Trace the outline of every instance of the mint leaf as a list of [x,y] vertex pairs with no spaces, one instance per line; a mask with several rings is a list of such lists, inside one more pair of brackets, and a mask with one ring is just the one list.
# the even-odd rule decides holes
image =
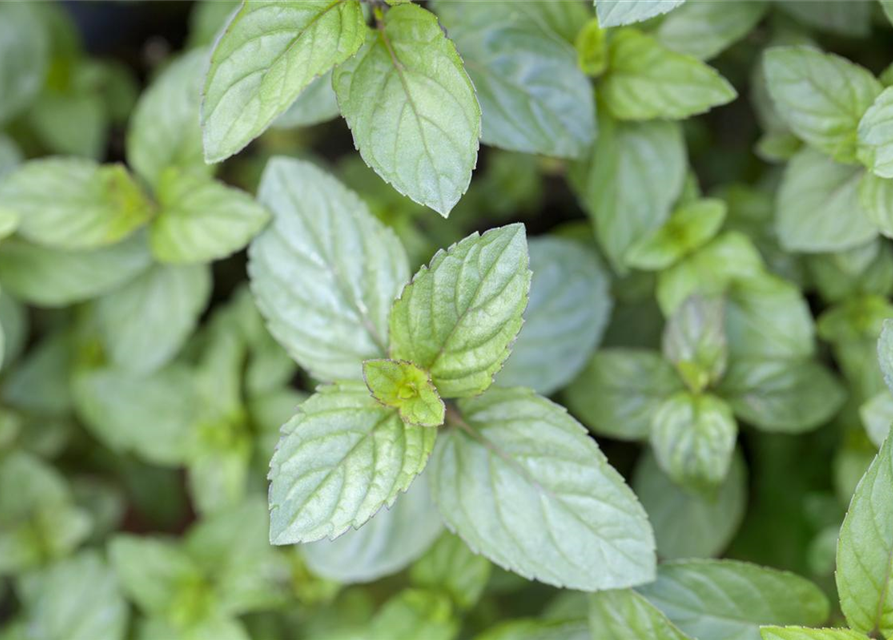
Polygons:
[[808,0],[803,2],[785,3],[781,4],[779,8],[786,13],[792,16],[801,24],[831,34],[837,34],[849,37],[865,37],[870,33],[872,22],[872,3],[862,4],[852,4],[845,0]]
[[827,619],[829,612],[828,600],[820,589],[808,581],[794,574],[736,561],[691,560],[668,563],[660,567],[657,581],[637,590],[657,607],[684,632],[695,638],[739,638],[743,640],[759,640],[759,626],[764,625],[820,625]]
[[159,369],[175,357],[194,330],[210,298],[212,286],[210,269],[204,265],[184,266],[155,265],[125,285],[98,300],[95,305],[95,313],[102,343],[111,362],[124,369],[139,372],[151,372]]
[[860,203],[859,186],[865,170],[839,164],[818,152],[810,149],[805,149],[792,158],[786,169],[778,192],[776,225],[780,243],[786,250],[794,252],[824,252],[845,250],[867,242],[877,236],[877,229]]
[[593,251],[576,241],[553,237],[537,237],[529,241],[530,267],[533,272],[529,303],[524,315],[525,322],[504,368],[496,377],[500,386],[522,386],[529,387],[546,396],[572,381],[585,366],[602,336],[612,308],[608,278]]
[[660,270],[665,269],[703,245],[716,235],[725,220],[727,207],[723,200],[708,198],[687,202],[676,208],[664,224],[633,243],[629,248],[624,258],[625,263],[631,267],[648,270]]
[[718,390],[741,420],[768,431],[788,433],[798,433],[814,429],[828,422],[841,407],[846,399],[846,392],[834,375],[819,363],[811,361],[799,361],[747,359],[733,361]]
[[362,634],[370,640],[414,640],[422,638],[426,640],[451,640],[456,637],[459,629],[459,622],[454,617],[451,605],[446,595],[437,592],[417,589],[406,589],[390,599],[376,615]]
[[311,81],[354,55],[362,46],[367,30],[360,2],[353,0],[290,0],[286,2],[249,0],[233,16],[214,49],[205,85],[201,114],[205,157],[208,162],[218,162],[238,152],[259,135],[294,102]]
[[893,424],[893,397],[888,390],[883,390],[861,405],[859,409],[859,415],[870,439],[877,447],[881,446],[889,433]]
[[598,20],[602,27],[613,27],[637,22],[641,22],[670,11],[682,4],[686,0],[595,0]]
[[862,117],[858,126],[858,147],[857,154],[860,161],[872,172],[876,175],[883,178],[893,178],[893,137],[890,130],[889,122],[893,113],[893,91],[886,88],[875,100]]
[[390,320],[391,358],[409,361],[429,372],[439,394],[445,398],[474,396],[487,389],[510,353],[510,347],[522,325],[522,314],[527,305],[531,276],[528,266],[526,231],[521,223],[489,230],[482,235],[472,234],[447,250],[438,252],[427,267],[423,267],[403,290],[393,307]]
[[476,163],[481,131],[481,112],[471,83],[453,44],[447,39],[433,14],[414,4],[406,4],[390,8],[376,30],[370,31],[365,44],[358,54],[334,71],[333,82],[340,108],[352,131],[355,144],[365,162],[398,191],[446,217],[467,189]]
[[[518,574],[558,586],[590,591],[631,586],[654,578],[653,536],[645,515],[634,495],[582,427],[560,407],[526,389],[494,389],[479,397],[460,401],[461,416],[442,436],[432,459],[431,479],[433,495],[448,527],[456,532],[477,553]],[[570,463],[576,470],[571,476],[564,472]]]
[[631,245],[646,234],[659,228],[669,216],[673,202],[681,194],[687,167],[686,149],[680,128],[676,124],[667,122],[629,123],[617,122],[604,114],[599,115],[599,135],[588,163],[579,167],[580,172],[577,191],[584,207],[593,221],[599,245],[616,270],[623,268],[625,254]]
[[808,46],[770,48],[764,55],[764,66],[769,92],[780,114],[796,135],[809,145],[841,162],[853,163],[856,159],[857,133],[860,119],[881,92],[882,86],[867,70],[837,55],[823,53]]
[[725,371],[728,360],[728,344],[725,329],[725,301],[721,298],[703,298],[696,295],[688,298],[674,313],[665,326],[662,343],[664,355],[676,368],[682,378],[693,392],[698,392],[720,379]]
[[476,640],[589,640],[589,627],[585,619],[573,620],[551,620],[523,619],[503,623],[479,636]]
[[148,220],[152,212],[150,204],[140,188],[122,165],[101,166],[89,160],[73,158],[50,158],[29,161],[4,178],[0,186],[0,207],[17,215],[20,220],[18,232],[24,238],[41,245],[71,250],[95,248],[112,244],[123,239]]
[[757,0],[690,0],[665,17],[656,31],[656,37],[661,44],[674,51],[692,56],[701,60],[708,60],[716,56],[751,32],[768,10],[769,4]]
[[405,251],[393,232],[376,220],[355,194],[329,175],[309,163],[274,157],[264,172],[259,199],[274,215],[273,223],[252,242],[249,253],[249,273],[255,298],[272,334],[294,359],[320,380],[361,379],[362,360],[386,356],[388,334],[388,318],[393,300],[410,277]]
[[666,399],[684,387],[671,364],[655,352],[633,349],[610,348],[597,351],[590,362],[580,375],[565,391],[565,400],[569,409],[585,424],[598,434],[624,440],[639,440],[648,436],[654,414]]
[[473,553],[461,538],[449,533],[444,533],[424,555],[411,567],[410,574],[412,582],[417,585],[434,590],[441,589],[449,593],[455,603],[464,610],[474,606],[483,594],[490,578],[492,565],[486,558]]
[[868,219],[877,229],[880,233],[887,237],[893,237],[893,180],[881,178],[867,171],[862,177],[859,185],[858,200]]
[[202,620],[186,629],[165,619],[151,618],[145,619],[139,627],[138,640],[252,640],[244,626],[239,620],[224,616],[219,616]]
[[198,566],[173,539],[142,537],[122,533],[109,542],[109,557],[124,591],[143,613],[151,615],[165,615],[171,613],[183,591],[193,584],[200,582],[201,575]]
[[365,386],[359,383],[344,383],[324,387],[301,405],[296,416],[283,427],[281,440],[271,462],[270,480],[271,538],[272,544],[290,544],[337,537],[351,527],[360,527],[383,506],[392,504],[401,491],[405,491],[425,466],[437,435],[436,430],[403,424],[395,410],[384,407],[371,397]]
[[436,427],[443,424],[445,415],[445,406],[427,373],[409,362],[382,359],[380,360],[368,360],[363,363],[363,373],[366,384],[375,399],[388,407],[396,408],[401,418],[405,423],[425,427]]
[[684,392],[670,397],[654,412],[650,441],[659,465],[676,483],[697,490],[711,491],[724,480],[729,470],[736,441],[738,428],[731,410],[727,404],[717,397],[709,395],[694,395]]
[[49,35],[33,6],[19,3],[9,3],[0,7],[0,96],[0,126],[4,125],[22,112],[37,96],[43,85],[48,69],[50,49]]
[[382,509],[358,530],[351,530],[334,540],[322,540],[301,546],[300,551],[308,567],[319,576],[345,584],[368,583],[402,570],[421,556],[435,541],[443,530],[442,522],[430,495],[427,474],[422,473],[392,507]]
[[695,58],[668,50],[651,36],[632,28],[626,28],[614,33],[609,41],[609,66],[599,85],[599,95],[613,116],[624,120],[681,119],[707,111],[713,107],[728,103],[738,97],[735,89],[713,69]]
[[888,436],[878,454],[857,486],[841,529],[838,546],[836,580],[842,610],[851,628],[864,634],[888,637],[893,633],[893,590],[891,586],[891,568],[893,564],[893,440]]
[[437,4],[438,12],[464,60],[482,110],[482,141],[486,144],[510,150],[560,157],[577,158],[584,154],[595,139],[595,105],[591,86],[577,66],[574,48],[538,21],[518,14],[517,3],[487,3],[467,4],[444,1]]
[[126,148],[128,163],[145,182],[155,188],[164,170],[171,167],[201,175],[210,175],[214,169],[204,163],[201,130],[199,119],[202,85],[207,63],[207,50],[201,49],[185,55],[171,63],[148,88],[137,103],[127,131]]
[[160,209],[150,226],[150,244],[154,255],[159,261],[177,264],[208,262],[224,258],[245,247],[270,219],[269,213],[248,194],[208,178],[169,169],[159,176],[157,191]]
[[68,251],[48,248],[17,239],[5,240],[0,251],[0,285],[23,301],[46,307],[58,307],[88,300],[113,290],[146,269],[152,261],[144,235],[138,234],[125,241],[114,245],[86,251]]
[[741,453],[733,455],[729,472],[713,494],[707,494],[689,491],[673,483],[660,468],[652,452],[646,452],[637,465],[633,479],[633,487],[644,507],[654,528],[659,556],[667,560],[718,556],[722,553],[738,531],[745,514],[748,495],[747,471]]
[[647,638],[655,640],[687,640],[688,636],[684,634],[665,617],[663,613],[634,591],[627,589],[593,594],[589,596],[589,624],[591,640],[637,640],[641,638]]
[[880,335],[877,348],[879,365],[885,381],[889,389],[893,392],[893,320],[884,320],[883,324],[883,328]]
[[763,627],[760,631],[763,640],[868,640],[866,635],[847,629],[813,629],[801,627]]

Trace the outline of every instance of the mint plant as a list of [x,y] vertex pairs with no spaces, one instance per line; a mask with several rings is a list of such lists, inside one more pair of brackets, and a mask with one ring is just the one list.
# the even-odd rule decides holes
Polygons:
[[0,640],[866,640],[892,637],[893,463],[893,135],[890,130],[893,6],[886,0],[799,2],[753,0],[497,0],[492,2],[343,0],[203,0],[160,4],[0,3]]

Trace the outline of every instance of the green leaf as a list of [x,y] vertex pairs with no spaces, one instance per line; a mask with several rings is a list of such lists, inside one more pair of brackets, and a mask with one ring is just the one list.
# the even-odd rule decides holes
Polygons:
[[462,537],[472,550],[515,573],[553,585],[582,590],[621,588],[650,581],[654,574],[653,535],[641,505],[586,432],[563,408],[525,389],[493,389],[485,395],[459,402],[461,415],[442,436],[432,459],[431,481],[434,497],[448,527]]
[[715,236],[721,227],[726,216],[727,207],[723,200],[708,198],[685,203],[678,207],[664,224],[633,243],[624,257],[626,264],[633,268],[658,271],[665,269],[699,248]]
[[691,492],[673,483],[659,467],[653,453],[647,451],[637,465],[633,480],[633,487],[644,507],[654,528],[659,557],[669,560],[687,558],[710,557],[719,555],[732,540],[743,520],[747,503],[747,471],[741,454],[734,455],[727,477],[712,494]]
[[3,405],[27,412],[35,413],[42,416],[65,417],[71,413],[72,401],[69,385],[73,356],[73,344],[72,335],[69,330],[61,329],[44,336],[8,374],[4,379],[2,389],[2,399]]
[[666,17],[655,32],[659,42],[671,50],[703,60],[708,60],[715,57],[733,44],[749,34],[767,12],[769,6],[766,2],[747,0],[688,0],[688,2]]
[[655,352],[633,349],[610,348],[598,351],[581,374],[566,390],[565,399],[568,407],[580,420],[597,434],[623,440],[640,440],[646,438],[650,431],[652,419],[657,410],[666,399],[683,388],[683,384],[670,364]]
[[595,0],[596,9],[599,22],[602,27],[613,27],[637,22],[641,22],[670,11],[682,4],[686,0]]
[[739,640],[760,640],[759,626],[764,625],[799,625],[816,626],[824,623],[829,614],[829,603],[822,591],[810,582],[794,574],[736,561],[695,560],[669,563],[661,566],[657,581],[638,590],[684,632],[695,638],[723,638]]
[[482,142],[504,149],[559,157],[578,158],[587,151],[595,138],[595,104],[591,87],[577,65],[574,48],[547,27],[517,12],[517,3],[455,3],[444,1],[435,6],[464,61],[482,109]]
[[90,249],[116,243],[129,235],[148,220],[151,214],[151,206],[140,188],[121,165],[101,166],[89,160],[73,158],[50,158],[30,161],[22,165],[0,183],[0,207],[20,217],[19,234],[27,240],[46,246],[72,250]]
[[361,361],[387,355],[388,319],[392,302],[409,278],[408,263],[405,252],[393,232],[376,220],[355,194],[329,175],[308,163],[275,157],[264,172],[259,199],[274,215],[273,223],[252,242],[249,253],[249,274],[258,307],[266,318],[271,333],[296,361],[321,380],[361,379]]
[[853,4],[846,0],[807,0],[802,2],[783,3],[778,7],[783,11],[793,16],[802,24],[818,30],[833,34],[837,34],[849,37],[866,37],[870,34],[872,22],[872,3],[861,3]]
[[856,161],[857,131],[860,119],[881,92],[882,86],[869,71],[837,55],[824,53],[806,46],[770,48],[764,55],[764,66],[769,92],[780,114],[796,135],[809,145],[841,162],[850,163]]
[[857,154],[860,161],[874,174],[883,178],[893,178],[893,136],[889,122],[893,116],[893,90],[885,89],[875,100],[862,117],[858,126],[858,147]]
[[819,363],[809,360],[754,359],[737,359],[733,361],[718,390],[741,420],[767,431],[787,433],[799,433],[814,429],[829,421],[842,406],[846,397],[845,389],[831,372]]
[[392,504],[401,491],[405,491],[425,466],[437,435],[436,430],[403,424],[395,410],[384,407],[370,396],[365,386],[359,383],[343,383],[324,387],[300,406],[297,415],[282,428],[283,434],[272,461],[270,474],[271,540],[272,544],[290,544],[337,537],[351,526],[360,527],[383,506]]
[[391,358],[409,361],[428,371],[440,395],[445,398],[474,396],[487,389],[510,353],[510,347],[521,327],[531,281],[525,228],[521,223],[492,229],[481,235],[474,233],[447,250],[438,252],[427,267],[423,267],[403,290],[393,307],[390,319]]
[[815,629],[800,627],[761,627],[761,632],[762,640],[869,640],[865,635],[848,629]]
[[554,237],[537,237],[529,241],[530,265],[533,272],[529,303],[524,315],[525,321],[503,370],[497,374],[497,383],[502,386],[523,386],[531,388],[544,395],[549,395],[571,382],[585,366],[602,337],[612,308],[608,278],[593,251],[576,241]]
[[332,71],[314,79],[284,113],[275,120],[271,126],[275,129],[288,129],[312,126],[326,122],[339,116],[340,112],[332,84]]
[[376,30],[369,31],[365,44],[357,55],[336,69],[332,80],[341,110],[352,131],[355,144],[365,162],[400,193],[447,216],[467,189],[476,163],[481,131],[481,112],[472,85],[454,45],[447,39],[433,14],[414,4],[406,4],[390,8]]
[[791,252],[824,252],[845,250],[867,242],[877,236],[877,229],[860,203],[859,185],[865,170],[856,167],[841,165],[813,150],[805,149],[792,158],[788,165],[779,188],[777,204],[777,232],[782,247]]
[[410,576],[413,584],[434,590],[440,589],[449,593],[455,603],[462,609],[470,609],[479,601],[490,578],[492,565],[486,558],[473,553],[461,538],[449,533],[443,533],[423,557],[411,567]]
[[432,382],[428,373],[409,362],[381,359],[383,360],[368,360],[363,363],[363,373],[366,384],[375,399],[388,407],[396,408],[401,418],[405,423],[425,427],[436,427],[443,424],[445,415],[445,406]]
[[26,611],[27,638],[35,640],[124,640],[127,636],[129,612],[126,602],[120,593],[115,575],[95,551],[82,553],[26,578],[21,589]]
[[580,167],[582,184],[578,190],[583,205],[594,223],[597,239],[604,253],[616,270],[622,268],[626,252],[637,240],[660,227],[669,216],[673,203],[681,193],[687,168],[686,149],[681,130],[677,124],[669,122],[624,123],[615,121],[603,114],[599,115],[599,135],[587,167]]
[[573,620],[552,620],[522,619],[503,623],[481,635],[475,637],[475,640],[589,640],[589,625],[585,619]]
[[880,447],[888,435],[893,424],[893,397],[888,390],[883,390],[859,407],[860,416],[869,437],[876,446]]
[[665,617],[663,613],[634,591],[627,589],[597,593],[589,595],[589,624],[591,640],[637,640],[645,638],[652,640],[688,640],[688,636],[684,634]]
[[59,307],[88,300],[113,290],[146,269],[152,261],[144,235],[138,234],[124,242],[87,251],[68,251],[48,248],[17,239],[5,240],[0,251],[0,284],[22,301],[45,307]]
[[150,245],[155,256],[161,262],[179,264],[202,263],[224,258],[242,249],[269,222],[270,214],[247,193],[199,175],[171,170],[160,175],[157,191],[160,209],[150,226]]
[[154,265],[133,280],[97,301],[95,311],[101,341],[111,362],[118,367],[137,372],[150,372],[158,370],[176,356],[194,330],[210,298],[212,286],[211,271],[206,265],[181,266]]
[[842,526],[838,545],[836,579],[841,608],[851,628],[867,635],[878,634],[885,638],[893,635],[893,591],[891,587],[893,567],[893,438],[888,437],[874,460],[857,486]]
[[680,376],[693,392],[699,392],[720,379],[725,371],[728,361],[728,344],[725,329],[725,301],[721,298],[705,298],[695,295],[688,298],[674,313],[665,325],[662,342],[664,355],[676,368]]
[[893,392],[893,320],[886,319],[883,323],[883,327],[878,342],[878,361],[886,383],[889,389]]
[[363,635],[371,640],[417,640],[423,638],[427,640],[453,640],[459,632],[459,622],[454,617],[449,600],[444,594],[422,590],[406,589],[389,600],[370,623]]
[[443,530],[442,522],[430,495],[427,474],[421,474],[406,492],[392,507],[382,509],[358,530],[351,530],[334,540],[322,540],[301,546],[300,550],[310,570],[319,576],[345,584],[368,583],[401,571],[418,558],[433,544]]
[[156,464],[173,466],[185,462],[192,428],[199,416],[199,399],[192,371],[182,365],[176,364],[147,376],[113,368],[79,371],[73,376],[72,385],[77,411],[85,426],[105,445],[117,451],[132,451],[145,460]]
[[659,465],[677,484],[697,490],[713,490],[726,478],[731,462],[735,446],[738,428],[731,410],[727,404],[717,397],[709,395],[693,395],[683,391],[671,397],[658,408],[653,417],[650,441]]
[[164,619],[148,618],[141,622],[137,636],[138,640],[252,640],[244,626],[239,620],[224,616],[219,616],[205,619],[187,628],[183,628]]
[[609,67],[599,83],[599,96],[614,117],[625,120],[682,119],[705,112],[716,106],[728,103],[738,97],[735,89],[713,69],[695,58],[667,49],[651,36],[631,27],[615,32],[609,42]]
[[287,2],[248,0],[231,19],[214,49],[205,85],[201,114],[205,157],[208,162],[218,162],[238,152],[259,135],[290,106],[313,80],[354,55],[362,46],[367,30],[360,2],[353,0],[291,0]]
[[893,237],[893,180],[881,178],[867,171],[862,176],[859,186],[858,195],[858,201],[870,222],[875,225],[880,233],[887,237]]
[[43,85],[49,62],[50,44],[48,34],[34,6],[21,3],[6,3],[0,7],[0,97],[0,128],[28,107],[37,96]]
[[180,57],[162,72],[142,95],[133,113],[127,133],[126,148],[128,165],[149,185],[156,187],[165,169],[172,167],[200,175],[210,175],[214,168],[205,164],[203,156],[202,135],[199,119],[202,86],[207,63],[207,50],[200,49]]

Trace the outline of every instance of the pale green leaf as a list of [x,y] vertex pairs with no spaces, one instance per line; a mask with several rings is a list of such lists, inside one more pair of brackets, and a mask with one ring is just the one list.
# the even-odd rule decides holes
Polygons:
[[48,158],[27,162],[4,178],[0,186],[0,209],[14,212],[20,219],[18,233],[24,238],[41,245],[71,250],[91,249],[116,243],[129,235],[148,220],[152,212],[150,202],[122,165],[101,166],[89,160],[74,158]]
[[118,367],[137,372],[149,372],[157,370],[176,356],[196,327],[199,319],[210,299],[212,284],[210,269],[204,265],[178,266],[154,265],[122,287],[96,301],[95,310],[101,341],[111,362]]
[[801,627],[762,627],[761,632],[762,640],[869,640],[864,634],[847,629],[816,629]]
[[871,33],[873,2],[858,2],[854,3],[849,0],[801,0],[796,2],[782,2],[778,5],[781,10],[793,16],[802,24],[815,29],[832,34],[837,34],[851,38],[865,38]]
[[[203,156],[202,134],[199,122],[201,91],[208,55],[206,49],[198,49],[176,60],[160,74],[142,95],[134,110],[127,133],[126,146],[128,164],[148,184],[156,188],[159,179],[166,168],[174,167],[201,175],[210,175],[214,168],[205,164]],[[219,2],[205,2],[206,5],[223,5]]]
[[427,427],[436,427],[444,424],[445,406],[432,382],[428,373],[409,362],[381,359],[379,360],[368,360],[363,363],[363,374],[366,384],[374,398],[386,406],[397,409],[401,418],[405,423]]
[[315,77],[322,75],[355,54],[363,44],[367,30],[361,4],[354,0],[292,0],[286,1],[248,0],[231,19],[213,51],[205,86],[201,112],[205,159],[210,162],[218,162],[238,152],[259,135],[280,115],[286,111]]
[[565,390],[565,400],[569,409],[586,425],[597,434],[623,440],[640,440],[646,438],[650,431],[653,415],[665,400],[683,388],[683,384],[671,365],[659,353],[645,350],[612,348],[597,351],[581,375]]
[[522,325],[522,314],[527,304],[531,278],[528,263],[526,232],[522,223],[488,230],[484,235],[472,234],[447,250],[438,252],[427,267],[422,267],[394,304],[390,319],[391,358],[406,360],[428,371],[440,395],[445,398],[475,395],[487,389],[510,353],[510,347]]
[[596,9],[599,22],[603,27],[611,27],[644,21],[666,13],[682,4],[686,0],[595,0]]
[[723,379],[718,391],[729,404],[738,418],[765,431],[788,433],[799,433],[814,429],[829,421],[842,406],[846,397],[846,391],[834,375],[822,365],[811,360],[787,360],[744,358],[733,360],[729,370]]
[[768,3],[757,0],[689,0],[685,4],[667,16],[656,30],[656,37],[666,47],[677,52],[690,55],[701,60],[709,60],[751,32],[768,10]]
[[654,538],[641,505],[586,432],[563,408],[525,389],[491,389],[487,394],[458,403],[462,416],[442,436],[432,459],[431,480],[434,497],[446,522],[473,550],[517,574],[558,586],[584,590],[619,588],[648,582],[654,575]]
[[4,125],[28,107],[37,96],[43,86],[49,62],[50,46],[49,36],[34,6],[25,3],[11,2],[0,5],[0,126]]
[[597,238],[602,249],[615,269],[621,269],[626,252],[634,242],[660,227],[669,216],[673,203],[681,193],[687,167],[686,149],[681,130],[677,124],[669,122],[625,123],[615,121],[602,113],[599,117],[599,134],[588,166],[582,167],[581,184],[578,191],[584,207],[594,222]]
[[150,245],[155,256],[161,262],[180,264],[208,262],[224,258],[244,248],[269,220],[270,214],[247,193],[199,175],[172,170],[162,173],[156,190],[160,208],[150,227]]
[[893,128],[890,123],[893,118],[893,89],[886,89],[877,98],[864,114],[861,119],[858,126],[858,158],[871,172],[882,178],[893,178]]
[[880,233],[887,237],[893,237],[893,180],[881,178],[867,171],[862,176],[858,191],[858,201],[869,221],[875,225]]
[[4,349],[3,357],[0,361],[0,369],[6,368],[20,356],[27,344],[29,333],[29,318],[27,310],[23,305],[4,291],[0,290],[0,326],[4,335]]
[[336,69],[332,80],[341,110],[352,131],[355,144],[366,163],[399,192],[446,217],[467,189],[476,163],[481,131],[481,111],[471,82],[453,43],[447,39],[433,14],[413,3],[390,8],[378,30],[370,31],[364,46],[357,55]]
[[488,560],[482,556],[474,554],[462,539],[446,531],[424,555],[411,567],[410,574],[413,583],[424,588],[445,590],[460,608],[469,609],[479,601],[490,578],[492,566]]
[[883,321],[883,327],[878,342],[878,361],[885,381],[889,389],[893,392],[893,320],[887,319]]
[[144,235],[138,234],[124,242],[87,251],[68,251],[48,248],[17,239],[4,240],[0,254],[0,283],[11,293],[23,301],[45,307],[58,307],[84,301],[111,291],[137,275],[150,265],[152,259]]
[[854,162],[856,158],[857,134],[860,119],[881,92],[882,86],[869,71],[837,55],[824,53],[806,46],[770,48],[764,55],[764,66],[769,92],[779,113],[796,135],[808,144],[842,162]]
[[549,29],[518,10],[517,3],[456,3],[445,1],[436,5],[450,36],[461,54],[481,105],[482,115],[482,143],[510,150],[560,157],[576,158],[584,154],[595,139],[595,105],[591,86],[577,66],[574,48]]
[[684,301],[665,324],[662,342],[664,356],[675,366],[680,376],[693,391],[698,392],[719,380],[725,371],[728,361],[728,344],[725,328],[725,301],[721,298],[704,298],[695,294]]
[[258,307],[266,318],[271,333],[296,361],[321,380],[360,379],[362,360],[386,356],[389,318],[392,302],[409,278],[408,263],[405,252],[393,232],[377,221],[355,194],[312,164],[277,157],[267,165],[260,191],[260,200],[274,215],[273,223],[251,243],[249,273]]
[[0,180],[16,168],[23,160],[22,152],[17,145],[11,138],[4,134],[0,133]]
[[685,203],[678,207],[664,224],[633,243],[624,257],[626,264],[637,269],[656,270],[665,269],[703,245],[716,235],[725,220],[727,207],[723,200],[707,198]]
[[115,569],[124,591],[145,615],[163,615],[172,613],[179,597],[183,595],[182,591],[189,588],[190,582],[194,584],[201,579],[200,569],[173,538],[143,537],[127,534],[120,534],[111,539],[108,546],[110,560]]
[[857,486],[842,526],[838,545],[836,579],[841,608],[851,628],[869,635],[878,634],[885,638],[893,635],[893,545],[893,438],[887,437],[878,454]]
[[476,637],[475,640],[590,640],[589,625],[585,619],[573,620],[545,620],[530,619],[526,620],[517,620],[506,622]]
[[395,410],[384,407],[369,395],[368,389],[362,383],[345,383],[323,387],[299,407],[298,414],[282,428],[283,434],[272,461],[270,474],[271,540],[274,544],[289,544],[336,537],[352,527],[360,527],[383,506],[390,505],[424,468],[437,436],[437,430],[403,424]]
[[706,394],[697,396],[684,391],[669,398],[654,412],[650,441],[659,465],[677,484],[697,490],[711,490],[718,486],[727,476],[735,446],[738,428],[731,410],[727,404],[717,397]]
[[731,640],[760,640],[759,626],[764,625],[800,625],[815,626],[823,624],[829,615],[829,603],[823,592],[809,581],[791,573],[735,561],[694,560],[669,563],[661,566],[656,582],[638,589],[649,601],[660,609],[684,632],[695,638]]
[[859,185],[865,170],[857,167],[842,165],[814,150],[805,149],[792,158],[786,169],[778,192],[776,227],[780,244],[788,251],[813,253],[845,250],[867,242],[877,236],[877,229],[860,203]]
[[173,623],[161,618],[152,618],[144,619],[139,626],[136,640],[252,640],[244,626],[239,620],[225,616],[216,616],[204,619],[191,626],[185,627]]
[[314,79],[284,113],[275,120],[271,126],[275,129],[289,129],[316,125],[333,119],[339,116],[340,112],[332,84],[332,72],[327,73]]
[[876,446],[880,447],[890,432],[893,421],[893,395],[887,390],[883,390],[860,406],[859,413],[868,435],[871,440]]
[[612,308],[608,279],[592,250],[576,241],[554,237],[537,237],[529,241],[530,267],[533,272],[529,303],[524,315],[525,321],[503,370],[496,376],[500,386],[522,386],[529,387],[544,395],[549,395],[571,382],[585,366],[602,337]]
[[614,117],[625,120],[682,119],[705,112],[716,106],[728,103],[736,98],[737,92],[717,71],[695,58],[669,50],[651,36],[632,28],[627,28],[614,33],[609,41],[609,68],[599,82],[599,96]]
[[741,454],[734,455],[726,478],[713,493],[691,492],[673,483],[659,467],[653,453],[647,451],[637,465],[633,480],[633,487],[644,507],[654,528],[659,556],[667,560],[716,556],[723,552],[738,530],[744,517],[747,504],[747,471]]
[[382,608],[368,626],[362,637],[371,640],[451,640],[457,636],[459,629],[459,622],[454,616],[450,602],[444,594],[424,590],[406,589],[389,600]]
[[427,474],[421,474],[407,491],[392,507],[382,509],[358,530],[351,530],[334,540],[322,540],[301,546],[300,550],[310,570],[319,576],[346,584],[371,582],[400,571],[421,556],[434,542],[443,530],[441,518],[430,496]]
[[670,622],[663,613],[635,591],[627,589],[597,593],[589,596],[589,616],[590,640],[641,640],[647,638],[651,640],[688,640],[688,637]]

